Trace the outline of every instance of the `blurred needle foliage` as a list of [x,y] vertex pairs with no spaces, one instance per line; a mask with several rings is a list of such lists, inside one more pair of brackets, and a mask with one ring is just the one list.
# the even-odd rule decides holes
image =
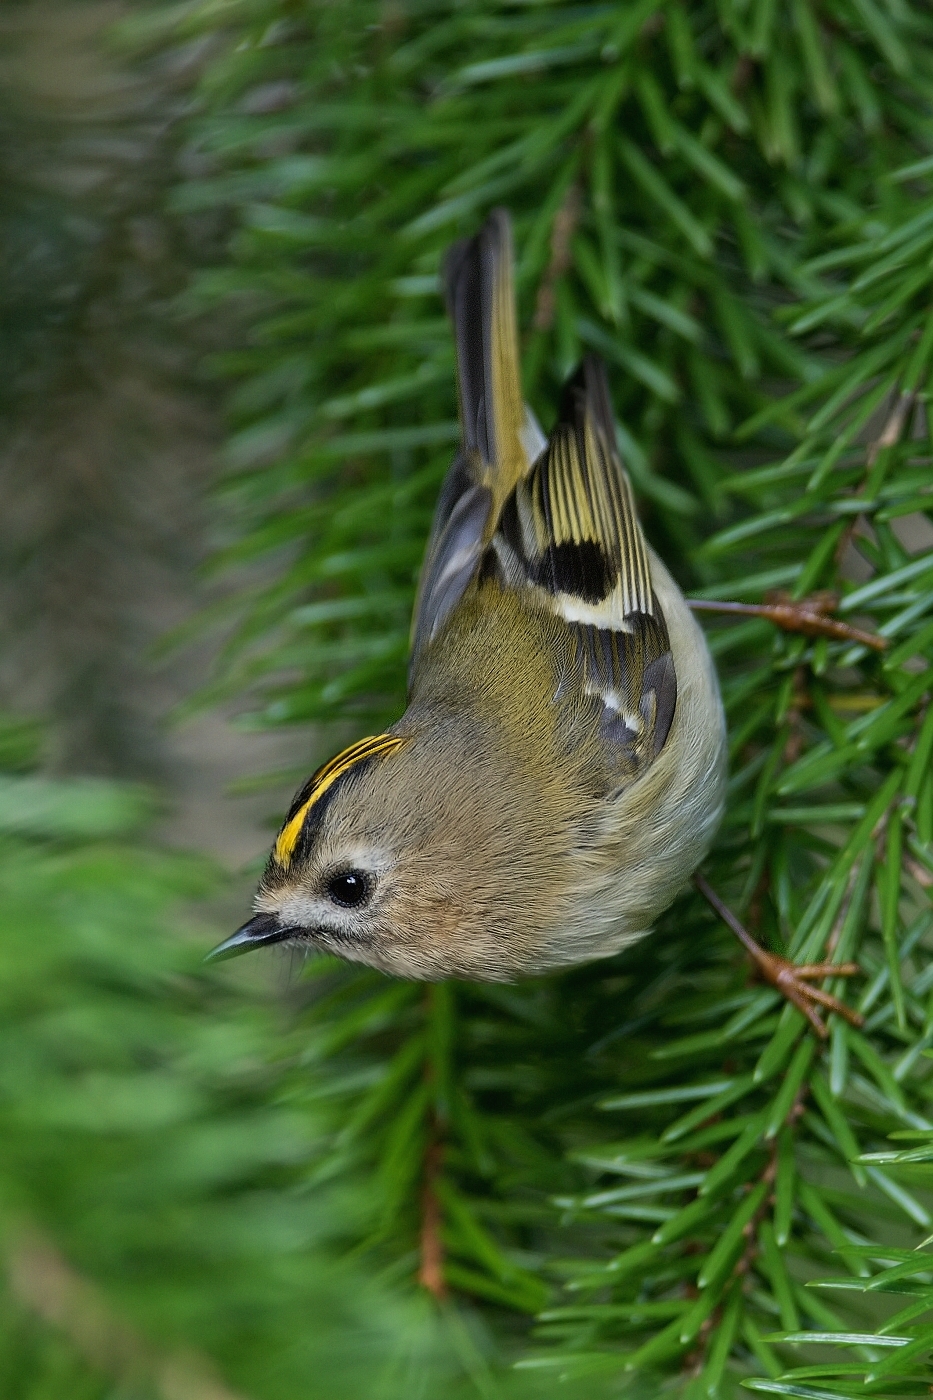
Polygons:
[[[8,776],[0,805],[0,1247],[5,1267],[0,1292],[0,1389],[15,1400],[123,1400],[219,1400],[466,1395],[494,1393],[488,1339],[475,1318],[438,1315],[429,1297],[401,1289],[347,1255],[347,1243],[371,1220],[372,1208],[349,1180],[320,1166],[346,1125],[342,1096],[352,1087],[316,1070],[333,1048],[333,1031],[321,1021],[314,1029],[276,998],[205,972],[202,950],[214,934],[184,911],[218,887],[218,872],[195,858],[159,852],[133,835],[139,805],[120,787],[78,781],[45,782],[40,839],[25,837],[11,798],[19,784],[29,806],[37,779]],[[528,1379],[517,1375],[494,1391],[519,1398],[534,1393]],[[79,802],[88,814],[83,832],[75,824]]]
[[[165,968],[159,911],[184,883],[176,865],[155,862],[147,893],[136,854],[17,854],[10,877],[21,892],[41,859],[43,886],[87,892],[51,924],[88,1001],[57,1003],[61,979],[21,970],[26,1028],[11,1031],[11,1053],[35,1057],[35,1089],[20,1104],[15,1176],[29,1212],[102,1289],[173,1347],[195,1344],[252,1396],[315,1394],[314,1346],[346,1365],[345,1394],[377,1394],[361,1376],[373,1318],[407,1342],[409,1393],[437,1394],[456,1369],[481,1394],[513,1385],[712,1400],[753,1391],[801,1397],[921,1397],[933,1384],[933,1078],[933,760],[933,475],[927,413],[933,358],[933,16],[920,0],[635,0],[608,4],[201,0],[139,21],[150,44],[210,39],[179,207],[223,212],[232,229],[227,260],[200,271],[189,304],[237,311],[242,334],[215,366],[231,383],[223,568],[257,561],[213,695],[250,696],[254,724],[381,721],[401,711],[409,608],[434,496],[456,437],[452,347],[437,291],[441,250],[498,202],[515,214],[527,396],[547,426],[561,380],[588,346],[609,362],[622,447],[653,543],[697,596],[754,602],[778,588],[797,599],[830,589],[841,618],[882,634],[888,648],[777,632],[761,618],[709,622],[731,726],[731,801],[707,878],[763,941],[801,961],[857,959],[864,977],[831,986],[865,1016],[860,1031],[833,1017],[825,1047],[775,992],[751,984],[740,952],[698,896],[685,894],[645,943],[606,963],[515,987],[411,986],[327,962],[311,963],[278,1015],[231,973]],[[82,1078],[63,1095],[60,1026],[86,1018]],[[419,1270],[452,1297],[437,1326],[410,1287]],[[320,1259],[349,1252],[350,1291],[321,1285]],[[381,1277],[379,1304],[352,1292],[355,1268]],[[481,1358],[491,1341],[519,1370],[494,1376]],[[66,1161],[52,1132],[79,1135]]]

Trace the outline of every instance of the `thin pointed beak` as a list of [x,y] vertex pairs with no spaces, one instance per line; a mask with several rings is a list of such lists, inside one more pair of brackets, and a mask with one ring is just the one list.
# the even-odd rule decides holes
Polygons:
[[206,956],[205,961],[223,960],[238,956],[253,949],[274,944],[286,940],[299,931],[296,927],[283,925],[278,916],[273,914],[257,914],[231,936],[216,947]]

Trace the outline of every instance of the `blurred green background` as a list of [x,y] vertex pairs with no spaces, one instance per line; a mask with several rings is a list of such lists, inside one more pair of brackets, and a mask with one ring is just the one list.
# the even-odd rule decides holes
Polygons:
[[[902,0],[633,0],[603,4],[324,0],[9,0],[0,14],[0,1217],[0,1396],[189,1400],[471,1396],[923,1396],[932,1385],[933,921],[933,533],[928,402],[933,362],[933,25],[927,6]],[[437,290],[440,252],[500,202],[514,211],[526,391],[547,426],[561,381],[588,347],[608,360],[623,450],[650,536],[688,590],[715,599],[835,589],[843,616],[884,634],[888,652],[709,620],[731,726],[731,803],[708,875],[763,941],[800,959],[857,957],[865,974],[845,993],[867,1018],[862,1033],[833,1019],[828,1047],[750,975],[739,951],[694,894],[683,895],[647,943],[594,967],[510,987],[412,987],[321,959],[303,966],[272,956],[206,969],[202,955],[242,919],[273,829],[294,787],[327,751],[401,711],[409,606],[434,497],[456,437],[453,353]],[[444,1299],[418,1286],[426,1249],[440,1250]]]

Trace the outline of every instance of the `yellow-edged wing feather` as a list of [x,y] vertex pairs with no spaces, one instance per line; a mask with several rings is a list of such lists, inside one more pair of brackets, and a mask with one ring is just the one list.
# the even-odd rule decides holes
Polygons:
[[522,395],[513,274],[513,250],[511,224],[506,210],[495,210],[477,235],[452,246],[445,261],[446,300],[453,322],[457,356],[458,395],[464,446],[469,457],[473,482],[490,489],[494,516],[518,481],[527,473],[530,464],[525,445],[526,411]]
[[513,253],[510,220],[505,210],[495,210],[475,237],[454,244],[446,256],[444,267],[445,295],[454,330],[462,443],[442,488],[423,565],[412,625],[411,674],[415,672],[422,651],[443,626],[473,580],[505,502],[547,443],[522,397],[513,275]]
[[[562,567],[556,567],[553,582],[555,590],[573,594],[573,550],[578,550],[577,566],[582,569],[587,558],[595,563],[599,559],[610,588],[599,598],[600,610],[591,620],[598,625],[619,625],[632,613],[651,614],[655,606],[646,544],[636,513],[631,487],[616,454],[615,447],[587,404],[574,424],[560,423],[552,437],[548,455],[517,493],[518,509],[531,521],[535,553],[541,558],[562,559],[568,588],[560,589]],[[597,603],[598,584],[580,575],[577,587],[582,598]]]
[[558,423],[552,432],[547,451],[517,485],[499,515],[484,569],[504,586],[528,593],[566,625],[567,656],[579,658],[585,692],[603,703],[602,731],[628,773],[637,773],[658,754],[669,732],[676,704],[677,684],[666,623],[652,585],[649,555],[629,485],[616,449],[614,422],[603,365],[597,358],[588,356],[567,386]]

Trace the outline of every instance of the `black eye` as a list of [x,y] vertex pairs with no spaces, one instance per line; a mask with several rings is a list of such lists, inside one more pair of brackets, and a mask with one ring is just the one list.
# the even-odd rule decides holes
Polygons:
[[348,870],[333,875],[327,880],[326,890],[328,897],[335,903],[345,907],[358,907],[366,903],[372,894],[373,882],[370,874],[359,870]]

